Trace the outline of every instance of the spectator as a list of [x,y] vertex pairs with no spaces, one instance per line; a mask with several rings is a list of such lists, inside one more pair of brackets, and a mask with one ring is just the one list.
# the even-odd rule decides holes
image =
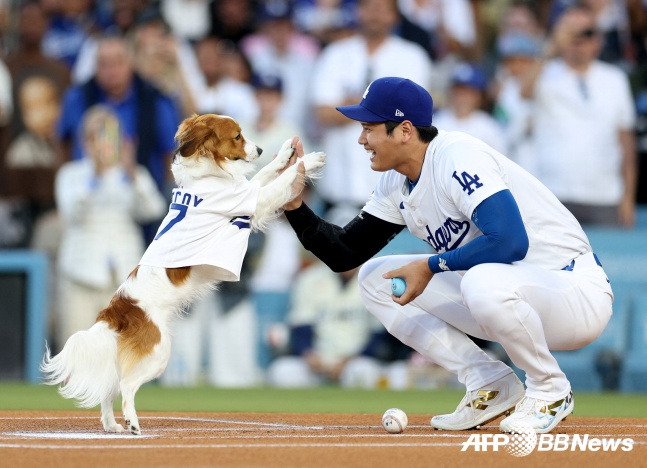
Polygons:
[[322,47],[347,35],[349,28],[356,24],[356,6],[357,0],[295,0],[294,15],[295,24],[298,28],[317,40]]
[[56,341],[60,347],[73,332],[91,327],[98,312],[108,304],[116,288],[137,264],[145,248],[144,239],[137,223],[160,218],[166,211],[166,203],[146,168],[136,163],[133,144],[128,139],[116,115],[106,106],[97,105],[90,108],[83,114],[82,127],[84,139],[84,153],[81,159],[64,164],[57,175],[55,186],[56,202],[65,226],[58,259],[59,287],[59,300]]
[[255,32],[256,23],[254,4],[252,0],[214,0],[211,4],[211,29],[210,36],[231,41],[237,45],[245,37]]
[[[9,123],[4,130],[2,145],[5,155],[2,186],[3,192],[11,196],[13,207],[21,214],[16,218],[22,223],[19,247],[33,246],[34,238],[39,236],[38,227],[44,219],[56,220],[54,213],[54,175],[61,162],[61,156],[56,144],[54,128],[60,112],[60,99],[70,80],[68,67],[60,61],[45,56],[41,49],[41,42],[47,28],[48,20],[40,3],[36,1],[29,1],[19,6],[17,47],[6,59],[12,82],[12,99],[15,104]],[[50,252],[55,251],[57,236],[53,228],[41,233],[40,237],[47,237],[52,240]]]
[[190,43],[174,35],[161,15],[152,9],[140,17],[132,35],[134,45],[136,69],[140,76],[154,85],[165,94],[173,98],[180,109],[183,116],[186,117],[196,112],[196,105],[188,83],[189,77],[200,72],[193,48]]
[[534,3],[526,0],[513,0],[504,10],[498,26],[497,36],[500,37],[510,34],[519,34],[531,37],[540,40],[545,35],[545,31],[538,17],[537,8]]
[[[581,0],[579,4],[588,9],[594,16],[595,27],[599,34],[600,46],[598,56],[600,60],[621,66],[626,65],[631,56],[630,46],[631,38],[629,27],[629,18],[627,6],[627,0]],[[551,24],[556,25],[559,21],[561,15],[578,2],[563,0],[553,2],[551,13]]]
[[277,358],[268,368],[268,384],[279,387],[309,387],[327,383],[339,383],[346,387],[376,388],[381,375],[380,362],[370,357],[362,355],[363,350],[370,344],[373,333],[383,328],[368,312],[362,302],[358,289],[357,268],[343,273],[334,273],[321,262],[317,261],[298,276],[293,291],[293,305],[290,310],[287,321],[290,329],[290,341],[291,355]]
[[[140,17],[148,8],[149,0],[106,0],[110,2],[110,15],[108,20],[101,19],[102,24],[102,28],[93,32],[84,42],[82,46],[72,71],[73,83],[83,83],[92,78],[95,73],[97,46],[98,40],[101,36],[110,35],[125,37],[131,33]],[[100,4],[98,15],[105,15]]]
[[541,52],[541,42],[529,35],[520,33],[509,33],[500,37],[497,43],[497,49],[500,59],[495,78],[496,82],[493,88],[494,108],[494,116],[504,128],[508,157],[532,173],[535,173],[534,154],[532,143],[533,119],[533,109],[531,100],[524,99],[521,95],[521,87],[523,83],[523,79],[530,71]]
[[42,45],[45,55],[62,61],[72,70],[82,46],[94,26],[95,20],[92,9],[93,2],[89,0],[60,0],[60,10],[52,16],[46,33],[43,38]]
[[55,148],[55,128],[60,112],[60,95],[56,86],[50,79],[42,76],[33,76],[24,80],[17,94],[18,104],[25,129],[10,143],[5,157],[7,166],[11,168],[27,168],[42,167],[56,169],[60,163]]
[[478,65],[467,63],[461,63],[456,68],[452,76],[451,95],[449,102],[450,107],[438,111],[434,118],[435,126],[441,130],[460,131],[467,133],[480,139],[499,152],[505,152],[505,139],[502,128],[492,116],[483,110],[485,103],[485,95],[487,87],[487,79],[484,72]]
[[636,117],[628,80],[623,71],[612,65],[596,60],[603,42],[591,10],[582,6],[575,6],[563,13],[555,27],[549,50],[557,56],[543,64],[539,60],[523,82],[522,95],[535,101],[535,124],[534,141],[537,177],[559,198],[581,223],[586,224],[634,226],[635,220],[635,204],[637,169],[634,130]]
[[[48,24],[48,20],[40,3],[36,0],[32,0],[22,4],[19,11],[18,24],[18,41],[16,49],[7,56],[6,63],[12,77],[15,102],[20,91],[22,81],[33,76],[42,77],[52,81],[58,92],[61,96],[70,83],[70,71],[61,61],[50,58],[43,54],[41,46]],[[14,113],[8,140],[11,140],[24,129],[24,125],[21,119],[20,108]]]
[[431,35],[434,46],[433,56],[437,60],[442,60],[448,55],[455,55],[466,60],[475,59],[473,49],[475,45],[477,34],[475,17],[470,0],[398,0],[398,5],[404,17],[421,27]]
[[245,121],[254,121],[258,114],[258,106],[255,99],[254,90],[251,84],[242,82],[227,75],[227,55],[232,52],[227,42],[213,37],[208,37],[196,43],[196,55],[201,74],[191,78],[189,84],[198,113],[215,113],[228,115],[238,120]]
[[314,39],[297,31],[293,23],[291,3],[287,0],[273,0],[261,4],[259,12],[259,32],[248,36],[241,41],[241,49],[249,59],[255,72],[261,75],[276,75],[282,80],[283,99],[280,114],[281,120],[290,122],[300,129],[297,133],[301,135],[312,128],[308,128],[310,109],[308,105],[308,86],[316,58],[319,53],[319,47]]
[[136,144],[137,162],[148,168],[160,190],[164,191],[169,178],[170,156],[175,147],[174,135],[180,120],[179,112],[173,100],[158,90],[134,71],[133,53],[125,39],[114,36],[108,36],[100,39],[98,43],[96,72],[93,78],[81,85],[71,87],[64,96],[62,114],[57,130],[58,136],[70,149],[68,153],[72,159],[81,159],[83,135],[79,130],[82,116],[86,109],[97,103],[105,104],[115,112],[119,119],[125,136]]
[[357,144],[357,132],[353,123],[335,110],[336,106],[358,102],[367,85],[375,78],[391,75],[406,77],[425,85],[431,82],[432,63],[423,48],[394,35],[392,30],[399,20],[396,0],[359,0],[357,9],[358,27],[357,33],[351,37],[331,43],[322,51],[313,74],[312,95],[316,118],[323,129],[322,148],[328,155],[322,178],[315,185],[319,194],[329,206],[340,205],[362,206],[372,191],[378,176],[366,163],[364,151]]
[[208,35],[211,29],[211,19],[210,12],[211,0],[160,0],[160,6],[161,12],[165,20],[169,24],[174,36],[184,40],[196,41]]

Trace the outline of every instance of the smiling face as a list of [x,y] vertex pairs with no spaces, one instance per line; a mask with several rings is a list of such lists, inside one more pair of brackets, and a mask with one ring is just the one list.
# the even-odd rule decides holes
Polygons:
[[393,135],[387,135],[386,127],[384,123],[372,123],[362,122],[362,131],[357,143],[361,144],[370,156],[371,169],[375,171],[382,172],[395,168],[398,161],[398,143],[396,140],[399,126],[394,129]]
[[[370,155],[371,169],[378,172],[393,170],[408,177],[412,180],[418,180],[429,142],[422,141],[417,130],[410,121],[406,120],[401,123],[373,123],[361,122],[362,130],[358,141]],[[387,125],[394,126],[390,134],[387,130]]]

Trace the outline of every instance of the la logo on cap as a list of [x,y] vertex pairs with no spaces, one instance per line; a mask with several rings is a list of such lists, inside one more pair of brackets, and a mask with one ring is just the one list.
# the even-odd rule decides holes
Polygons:
[[395,116],[398,117],[404,117],[405,114],[399,109],[396,109],[395,112]]

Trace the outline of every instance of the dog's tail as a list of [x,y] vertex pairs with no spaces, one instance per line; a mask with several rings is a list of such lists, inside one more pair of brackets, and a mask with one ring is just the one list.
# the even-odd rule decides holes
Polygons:
[[52,358],[48,346],[40,367],[44,377],[44,383],[51,385],[60,385],[59,392],[64,398],[77,399],[77,405],[86,408],[91,408],[119,393],[120,374],[117,359],[117,334],[102,321],[98,321],[88,330],[77,332],[68,339],[62,351]]

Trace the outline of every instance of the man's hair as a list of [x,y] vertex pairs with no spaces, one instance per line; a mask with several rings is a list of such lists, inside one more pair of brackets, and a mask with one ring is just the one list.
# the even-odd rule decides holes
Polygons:
[[[431,142],[438,134],[438,129],[433,125],[428,127],[418,126],[414,126],[417,132],[419,138],[422,142],[427,143]],[[386,129],[387,136],[391,136],[395,128],[401,124],[401,122],[389,121],[384,122]]]

